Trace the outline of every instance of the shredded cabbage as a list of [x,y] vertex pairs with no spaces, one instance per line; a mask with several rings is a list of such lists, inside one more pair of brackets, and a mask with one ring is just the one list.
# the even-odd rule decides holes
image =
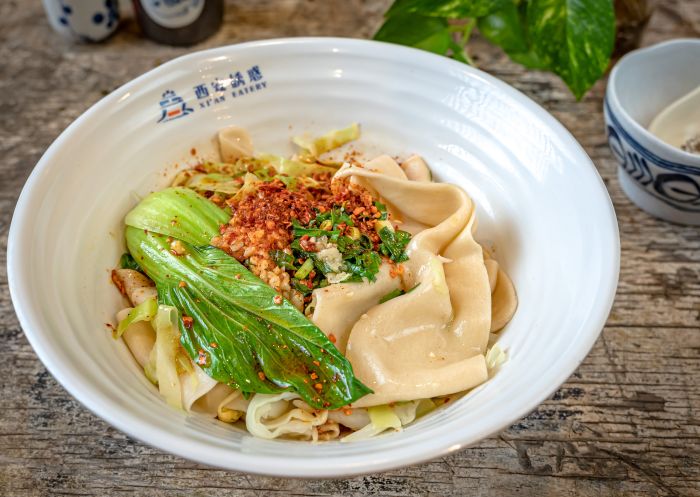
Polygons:
[[[155,376],[161,394],[171,406],[182,409],[182,393],[177,364],[177,358],[180,346],[178,324],[178,310],[171,306],[159,305],[153,324],[156,334],[156,341],[152,353],[155,364]],[[145,370],[151,369],[151,374],[153,373],[152,368],[145,368]]]
[[496,369],[500,366],[507,361],[507,353],[496,344],[494,344],[487,352],[485,358],[488,370],[490,372]]
[[140,321],[151,321],[156,314],[158,306],[155,298],[150,298],[133,308],[125,318],[119,322],[117,329],[113,331],[113,336],[115,339],[121,337],[122,335],[130,325]]
[[290,401],[301,398],[298,394],[291,392],[283,392],[275,395],[265,394],[254,394],[246,412],[246,427],[251,434],[260,438],[271,439],[284,435],[307,439],[314,439],[318,435],[316,429],[327,421],[328,411],[307,410],[297,407],[290,410]]
[[[435,409],[438,406],[430,399],[417,400],[397,403],[392,407],[388,405],[383,405],[366,408],[371,422],[360,429],[341,439],[344,442],[351,442],[363,440],[373,437],[389,429],[400,430],[405,426]],[[342,420],[336,415],[334,419],[343,424]]]
[[274,167],[277,172],[282,175],[286,175],[291,177],[310,176],[317,173],[336,173],[336,168],[320,165],[313,163],[309,163],[291,160],[283,157],[269,154],[262,154],[257,157],[263,161]]
[[[235,390],[222,400],[217,407],[217,416],[219,420],[228,423],[233,423],[237,421],[245,414],[244,410],[233,409],[230,405],[243,396],[241,390]],[[246,400],[245,404],[249,404]]]
[[291,139],[294,143],[305,151],[302,155],[307,158],[315,158],[329,151],[339,147],[351,141],[358,139],[360,135],[359,125],[356,122],[346,128],[338,130],[331,131],[320,137],[313,139],[302,136],[298,136]]
[[212,192],[230,195],[234,194],[239,191],[241,187],[241,183],[235,182],[233,177],[217,173],[210,173],[206,174],[202,173],[198,173],[193,175],[184,182],[183,186],[202,192]]
[[367,408],[370,419],[370,423],[361,429],[352,433],[342,438],[341,441],[348,442],[364,440],[375,436],[390,428],[397,430],[401,430],[402,424],[401,419],[393,409],[387,405],[381,405]]
[[437,405],[430,399],[423,399],[419,401],[415,413],[416,419],[423,417],[437,408]]

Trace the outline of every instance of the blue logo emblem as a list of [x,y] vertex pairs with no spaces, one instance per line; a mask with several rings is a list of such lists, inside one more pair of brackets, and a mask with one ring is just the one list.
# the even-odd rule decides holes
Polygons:
[[[268,84],[259,66],[255,65],[247,69],[234,69],[228,75],[221,77],[215,77],[207,82],[200,83],[192,87],[192,92],[194,99],[190,99],[190,102],[196,101],[193,105],[198,105],[201,110],[214,106],[227,100],[239,98],[265,90]],[[188,107],[186,102],[172,90],[168,90],[163,93],[160,103],[161,111],[159,122],[166,122],[193,113],[195,108]]]
[[161,108],[161,115],[157,122],[167,122],[187,115],[195,111],[189,107],[188,107],[186,103],[181,97],[177,96],[175,92],[171,90],[167,90],[162,95],[162,99],[159,103]]

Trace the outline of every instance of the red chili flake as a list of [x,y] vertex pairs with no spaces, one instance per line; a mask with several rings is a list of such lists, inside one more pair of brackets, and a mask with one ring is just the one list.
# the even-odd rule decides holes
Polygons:
[[315,385],[314,383],[314,388],[320,391],[321,389],[322,391],[323,385],[320,383],[316,383]]
[[346,416],[350,416],[352,413],[352,409],[348,408],[345,408],[343,411],[343,412]]
[[207,365],[208,359],[208,357],[206,353],[203,349],[200,349],[198,353],[198,357],[197,362],[199,365],[203,366]]
[[303,381],[305,384],[308,384],[308,380],[304,378]]
[[178,287],[183,288],[187,286],[187,283],[185,281],[181,281],[178,283]]
[[275,305],[281,305],[283,300],[282,296],[278,294],[274,296],[273,301]]
[[265,374],[261,371],[259,373],[258,371],[258,376],[261,381],[264,381],[266,378]]
[[235,279],[240,280],[241,278],[241,274],[236,274],[234,277]]
[[314,364],[318,367],[319,365],[320,367],[320,362],[316,360],[314,360],[313,363]]
[[[316,244],[312,241],[307,239],[301,239],[299,243],[302,249],[308,252],[316,252],[317,250]],[[307,236],[308,239],[308,235],[303,235]]]
[[182,319],[184,327],[188,329],[191,329],[193,325],[194,321],[194,320],[192,317],[188,316],[183,316]]
[[334,334],[332,333],[331,332],[328,336],[329,341],[334,344],[335,344],[337,340]]
[[323,404],[324,407],[328,407],[330,406],[330,402],[326,401]]
[[213,348],[217,348],[218,346],[219,345],[215,342],[211,342],[210,345]]
[[319,376],[315,373],[312,373],[310,376],[310,377],[312,380],[316,380],[318,377]]

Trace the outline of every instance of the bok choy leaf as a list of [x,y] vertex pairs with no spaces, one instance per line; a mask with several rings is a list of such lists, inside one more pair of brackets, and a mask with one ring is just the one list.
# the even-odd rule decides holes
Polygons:
[[[126,225],[167,235],[193,245],[209,245],[212,238],[219,233],[219,226],[228,222],[229,215],[210,201],[188,188],[176,187],[172,187],[152,193],[143,199],[125,218]],[[132,250],[131,254],[141,265],[141,261]]]
[[[139,206],[127,216],[127,223],[133,222],[139,226],[128,226],[126,232],[127,246],[144,271],[156,283],[160,303],[178,308],[180,314],[179,325],[182,344],[190,356],[213,378],[245,392],[276,393],[285,390],[294,390],[313,408],[335,409],[347,405],[372,391],[354,377],[351,365],[320,330],[290,303],[278,296],[275,291],[251,273],[233,257],[214,247],[192,245],[191,241],[204,246],[218,231],[219,216],[214,210],[202,207],[197,201],[169,189],[155,199],[148,197],[143,201],[162,202],[166,207],[181,208],[166,215],[160,210],[151,211],[158,220],[143,215],[150,211]],[[172,252],[168,236],[179,237],[185,249],[180,256]],[[180,223],[174,225],[167,221],[174,212],[178,212]],[[178,197],[173,201],[165,199],[165,195]],[[185,232],[183,227],[191,227],[193,232]]]

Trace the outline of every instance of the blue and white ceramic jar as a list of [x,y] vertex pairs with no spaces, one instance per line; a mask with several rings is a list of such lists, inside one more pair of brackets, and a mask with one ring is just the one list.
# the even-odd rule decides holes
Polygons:
[[606,92],[604,110],[609,145],[619,164],[619,178],[622,189],[634,203],[647,212],[662,219],[683,224],[700,225],[700,155],[687,152],[666,143],[651,133],[647,129],[653,118],[670,104],[700,85],[700,39],[677,39],[632,52],[621,59],[611,72]]
[[43,0],[44,7],[49,21],[54,30],[68,38],[78,41],[89,42],[98,42],[107,38],[117,29],[119,21],[118,0]]

